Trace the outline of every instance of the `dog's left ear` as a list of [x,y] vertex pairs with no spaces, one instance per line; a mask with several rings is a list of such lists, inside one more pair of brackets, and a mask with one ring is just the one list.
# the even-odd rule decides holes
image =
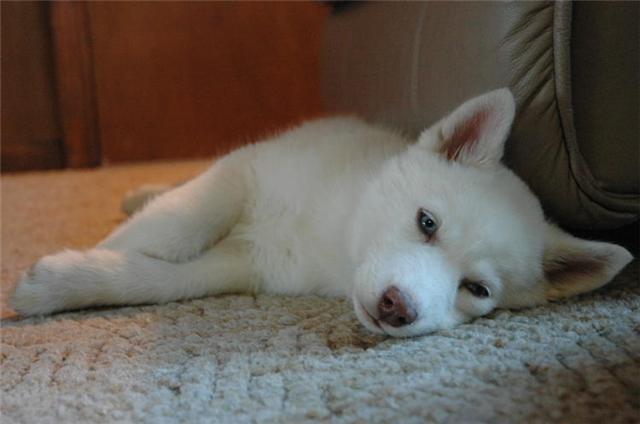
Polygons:
[[473,166],[492,166],[498,163],[502,157],[505,143],[515,116],[515,101],[509,89],[503,88],[485,94],[467,101],[446,117],[420,135],[418,145],[425,147],[441,154],[449,160]]
[[547,299],[554,300],[565,298],[596,289],[606,284],[634,258],[624,247],[609,243],[589,241],[574,237],[554,226],[549,224],[547,231],[547,235],[543,263],[546,285],[545,289]]

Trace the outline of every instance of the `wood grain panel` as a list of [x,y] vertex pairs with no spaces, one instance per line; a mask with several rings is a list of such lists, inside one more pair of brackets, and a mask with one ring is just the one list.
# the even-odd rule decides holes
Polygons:
[[1,81],[2,85],[1,96],[2,109],[1,118],[1,153],[2,171],[8,171],[51,168],[58,168],[64,166],[64,157],[61,142],[62,135],[57,119],[53,63],[50,41],[48,4],[37,2],[1,2]]
[[83,2],[55,2],[51,4],[56,63],[59,113],[63,130],[67,166],[74,167],[94,166],[100,164],[99,127],[95,94],[94,66],[90,40],[90,26],[87,3]]
[[318,67],[321,33],[328,8],[318,3],[302,2],[90,2],[89,7],[93,47],[103,163],[166,158],[200,157],[225,152],[237,145],[297,121],[321,114]]

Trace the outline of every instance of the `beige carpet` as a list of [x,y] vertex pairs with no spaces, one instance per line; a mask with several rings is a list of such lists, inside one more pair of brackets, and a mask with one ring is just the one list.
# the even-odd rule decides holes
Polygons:
[[[3,306],[1,365],[2,423],[75,422],[219,423],[268,422],[404,422],[471,423],[479,422],[636,423],[640,421],[640,293],[637,260],[610,287],[572,301],[519,312],[500,311],[487,318],[438,334],[408,340],[388,339],[368,334],[358,323],[347,302],[313,297],[229,296],[155,306],[94,310],[19,321]],[[123,219],[118,204],[125,191],[142,183],[180,181],[205,167],[205,162],[184,162],[2,177],[2,303],[20,271],[41,255],[63,248],[91,246]]]

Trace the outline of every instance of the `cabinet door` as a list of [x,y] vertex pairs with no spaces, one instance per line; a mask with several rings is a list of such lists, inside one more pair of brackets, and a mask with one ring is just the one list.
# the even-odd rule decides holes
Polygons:
[[319,56],[322,30],[329,8],[319,2],[2,2],[2,170],[93,166],[106,163],[210,156],[222,153],[293,123],[322,114],[319,91]]
[[202,157],[221,153],[297,121],[318,115],[322,112],[319,93],[319,56],[322,26],[328,12],[327,7],[317,3],[274,2],[91,2],[87,5],[93,63],[101,157],[103,163],[170,158]]
[[61,168],[65,162],[61,130],[59,126],[56,101],[53,56],[49,26],[49,4],[38,2],[1,2],[1,84],[1,103],[2,107],[1,120],[1,159],[3,171],[13,171],[42,168]]

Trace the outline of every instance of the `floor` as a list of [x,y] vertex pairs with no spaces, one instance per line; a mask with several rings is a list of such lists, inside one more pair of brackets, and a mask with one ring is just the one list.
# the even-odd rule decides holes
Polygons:
[[79,248],[94,244],[125,218],[118,208],[125,191],[145,183],[171,183],[183,180],[208,166],[204,161],[110,167],[93,170],[4,175],[2,179],[2,300],[0,412],[7,422],[346,422],[433,422],[440,423],[481,422],[632,423],[640,417],[640,292],[637,259],[612,284],[590,295],[523,311],[500,311],[455,329],[412,339],[391,339],[370,334],[359,325],[347,301],[315,297],[249,296],[222,296],[163,305],[96,309],[41,318],[19,319],[7,306],[6,299],[20,273],[41,255],[66,247]]

